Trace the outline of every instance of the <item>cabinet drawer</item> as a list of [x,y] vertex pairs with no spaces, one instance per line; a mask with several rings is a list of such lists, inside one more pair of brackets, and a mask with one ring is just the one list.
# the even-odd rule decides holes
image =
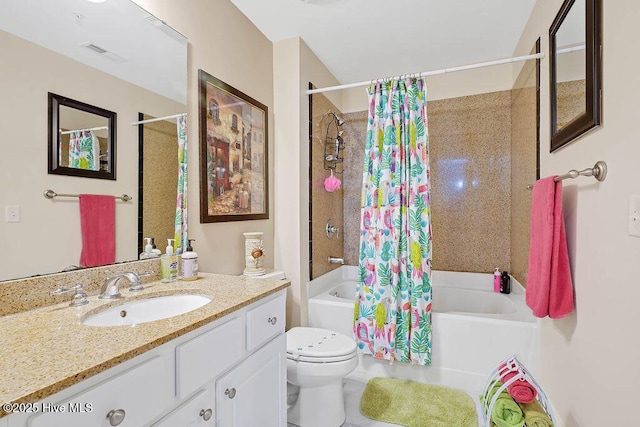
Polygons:
[[247,344],[247,350],[252,351],[283,331],[285,326],[285,295],[284,293],[248,311],[246,315]]
[[[112,411],[122,410],[125,416],[119,427],[139,427],[146,424],[152,419],[163,411],[173,400],[171,389],[173,367],[169,358],[159,356],[149,360],[59,404],[52,404],[46,400],[39,404],[48,406],[42,409],[43,413],[29,419],[28,426],[35,427],[80,427],[109,425],[106,416]],[[60,412],[46,412],[55,410]]]
[[237,362],[244,356],[243,335],[243,323],[241,318],[236,317],[223,324],[188,341],[176,347],[176,393],[180,399],[185,398]]

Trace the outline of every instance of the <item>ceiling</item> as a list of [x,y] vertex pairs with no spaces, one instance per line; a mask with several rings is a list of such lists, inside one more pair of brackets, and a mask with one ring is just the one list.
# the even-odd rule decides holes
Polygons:
[[230,0],[273,42],[299,36],[342,84],[351,83],[384,77],[432,70],[503,58],[511,57],[537,0],[267,0]]
[[[84,0],[0,0],[0,29],[132,83],[182,103],[186,103],[186,92],[187,42],[186,38],[130,0],[112,0],[102,3],[95,3]],[[89,43],[107,51],[100,54],[85,47]],[[42,70],[49,73],[56,70]]]

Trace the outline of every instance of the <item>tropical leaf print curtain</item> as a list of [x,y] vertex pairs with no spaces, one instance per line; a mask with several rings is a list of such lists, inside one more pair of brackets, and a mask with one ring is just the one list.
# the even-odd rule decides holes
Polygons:
[[[72,168],[90,170],[99,170],[99,140],[92,131],[82,130],[77,130],[70,133],[69,146],[69,167]],[[61,152],[59,147],[59,158],[61,158]]]
[[186,115],[180,115],[177,120],[178,150],[178,179],[176,207],[174,245],[174,249],[177,253],[181,253],[185,251],[187,246],[187,158],[187,138]]
[[361,230],[357,292],[354,316],[354,332],[359,350],[376,358],[422,365],[431,364],[431,240],[429,161],[428,134],[426,112],[426,88],[424,80],[419,77],[374,83],[369,89],[369,112],[365,151],[361,208]]

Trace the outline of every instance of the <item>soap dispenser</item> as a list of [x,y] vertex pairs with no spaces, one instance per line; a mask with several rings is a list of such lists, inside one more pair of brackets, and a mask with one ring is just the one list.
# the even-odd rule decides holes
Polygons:
[[157,248],[153,237],[151,237],[152,252],[154,257],[160,257],[162,253],[161,253],[160,249]]
[[151,243],[152,238],[147,237],[145,239],[147,243],[146,244],[144,250],[145,251],[140,254],[140,259],[146,259],[153,258],[154,256],[152,242]]
[[168,244],[166,248],[166,252],[161,258],[161,282],[166,283],[173,282],[177,280],[178,276],[178,256],[174,254],[173,249],[173,243],[175,239],[167,239]]
[[188,239],[188,244],[186,250],[182,255],[182,280],[187,281],[192,281],[198,279],[198,257],[196,252],[194,252],[191,243],[194,239]]

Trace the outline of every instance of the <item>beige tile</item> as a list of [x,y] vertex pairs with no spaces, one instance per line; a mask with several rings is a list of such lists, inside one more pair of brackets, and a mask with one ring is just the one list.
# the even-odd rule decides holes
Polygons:
[[[331,174],[325,168],[325,143],[327,139],[332,140],[337,136],[338,129],[334,125],[328,126],[330,120],[326,113],[331,110],[341,117],[341,113],[323,94],[317,94],[312,96],[311,173],[310,189],[311,205],[311,236],[310,240],[311,258],[310,274],[312,278],[318,277],[340,266],[339,264],[328,264],[328,256],[343,257],[343,238],[344,234],[343,215],[343,188],[331,192],[325,191],[324,180]],[[339,228],[340,232],[331,239],[326,236],[326,225],[330,219],[333,225]],[[335,176],[344,182],[343,174],[337,173]],[[337,171],[343,170],[343,165],[337,164]],[[347,137],[345,132],[342,137]]]

